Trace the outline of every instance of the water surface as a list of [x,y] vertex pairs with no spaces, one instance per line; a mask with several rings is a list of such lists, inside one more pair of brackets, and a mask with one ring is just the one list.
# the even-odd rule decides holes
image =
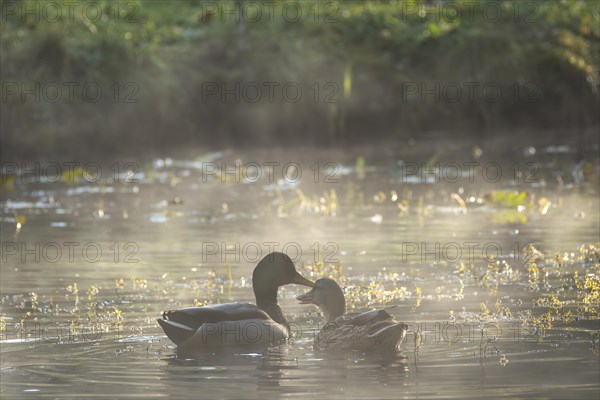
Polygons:
[[[294,183],[281,178],[255,183],[205,173],[201,162],[234,163],[240,154],[209,154],[193,158],[136,161],[137,173],[105,176],[96,182],[64,177],[56,182],[18,178],[2,187],[1,372],[2,398],[44,397],[51,398],[113,397],[234,398],[248,397],[397,398],[482,398],[503,396],[565,398],[599,398],[598,323],[599,210],[597,169],[581,174],[568,147],[566,151],[539,147],[536,156],[522,156],[521,166],[533,161],[537,167],[534,181],[514,180],[510,173],[496,183],[464,176],[457,181],[405,175],[399,155],[384,159],[347,157],[336,162],[334,183],[314,178],[309,154],[272,160],[298,160],[305,177]],[[271,247],[288,252],[306,277],[334,276],[344,285],[350,308],[360,310],[396,304],[391,313],[412,327],[405,342],[395,354],[329,353],[312,348],[312,339],[323,322],[315,307],[298,305],[294,299],[304,288],[293,285],[280,289],[280,301],[297,335],[291,342],[266,349],[236,349],[181,356],[154,320],[163,310],[198,304],[254,300],[250,280],[253,266]],[[525,193],[528,200],[501,197],[500,193]],[[333,158],[317,158],[322,173],[332,172],[322,167]],[[472,160],[470,150],[454,159]],[[270,160],[248,157],[242,162]]]

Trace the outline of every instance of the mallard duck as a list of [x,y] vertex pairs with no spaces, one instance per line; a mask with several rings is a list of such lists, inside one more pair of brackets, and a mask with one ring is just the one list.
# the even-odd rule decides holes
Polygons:
[[245,303],[230,303],[200,307],[192,307],[163,312],[162,318],[156,319],[169,339],[181,348],[202,348],[207,346],[224,345],[240,345],[267,344],[283,340],[290,336],[290,326],[282,310],[277,301],[277,292],[279,287],[288,284],[293,283],[311,287],[315,284],[297,272],[292,261],[286,254],[275,252],[264,257],[254,269],[252,278],[253,288],[256,300],[256,305]]
[[322,348],[353,349],[366,351],[377,350],[389,350],[396,349],[402,342],[408,329],[406,324],[396,322],[386,309],[380,309],[359,313],[345,314],[345,299],[342,289],[333,279],[323,278],[316,281],[312,290],[297,297],[301,304],[315,304],[320,308],[326,320],[325,324],[315,339],[315,345]]

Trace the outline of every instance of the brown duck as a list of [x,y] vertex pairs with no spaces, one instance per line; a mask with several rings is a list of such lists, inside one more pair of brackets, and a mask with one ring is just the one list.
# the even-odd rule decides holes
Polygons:
[[316,281],[312,290],[297,297],[301,304],[316,304],[324,314],[326,322],[315,339],[315,345],[322,348],[355,349],[364,351],[385,350],[395,350],[405,338],[408,328],[406,324],[396,322],[386,309],[380,309],[359,313],[345,314],[345,299],[342,289],[333,279],[323,278]]

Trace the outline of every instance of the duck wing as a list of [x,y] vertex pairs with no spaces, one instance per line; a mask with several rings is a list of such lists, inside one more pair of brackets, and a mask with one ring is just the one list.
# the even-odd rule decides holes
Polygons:
[[171,310],[163,313],[163,318],[158,318],[157,321],[171,341],[179,345],[190,337],[205,323],[214,323],[228,321],[238,321],[252,319],[267,320],[271,319],[268,314],[253,304],[247,303],[227,303],[223,304],[200,307],[190,307],[177,310]]
[[227,303],[225,304],[213,305],[201,307],[190,307],[177,310],[167,311],[163,313],[163,319],[179,323],[187,326],[191,328],[198,329],[202,324],[207,322],[214,323],[224,321],[236,321],[248,319],[270,319],[268,314],[253,304],[247,303]]
[[349,314],[341,317],[349,317],[345,322],[345,324],[349,324],[359,326],[371,324],[375,324],[378,322],[394,319],[387,311],[387,309],[378,309],[361,313]]

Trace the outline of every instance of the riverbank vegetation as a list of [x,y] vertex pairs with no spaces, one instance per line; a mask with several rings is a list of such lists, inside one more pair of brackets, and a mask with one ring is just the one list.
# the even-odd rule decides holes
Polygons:
[[570,136],[595,137],[599,124],[600,13],[599,3],[590,1],[393,1],[282,1],[277,2],[191,1],[80,1],[71,14],[64,4],[60,16],[43,1],[4,1],[2,31],[2,159],[33,159],[42,155],[58,158],[124,155],[193,146],[212,148],[296,143],[335,146],[376,141],[404,140],[430,132],[484,138],[495,133],[522,138],[523,132],[561,130]]

